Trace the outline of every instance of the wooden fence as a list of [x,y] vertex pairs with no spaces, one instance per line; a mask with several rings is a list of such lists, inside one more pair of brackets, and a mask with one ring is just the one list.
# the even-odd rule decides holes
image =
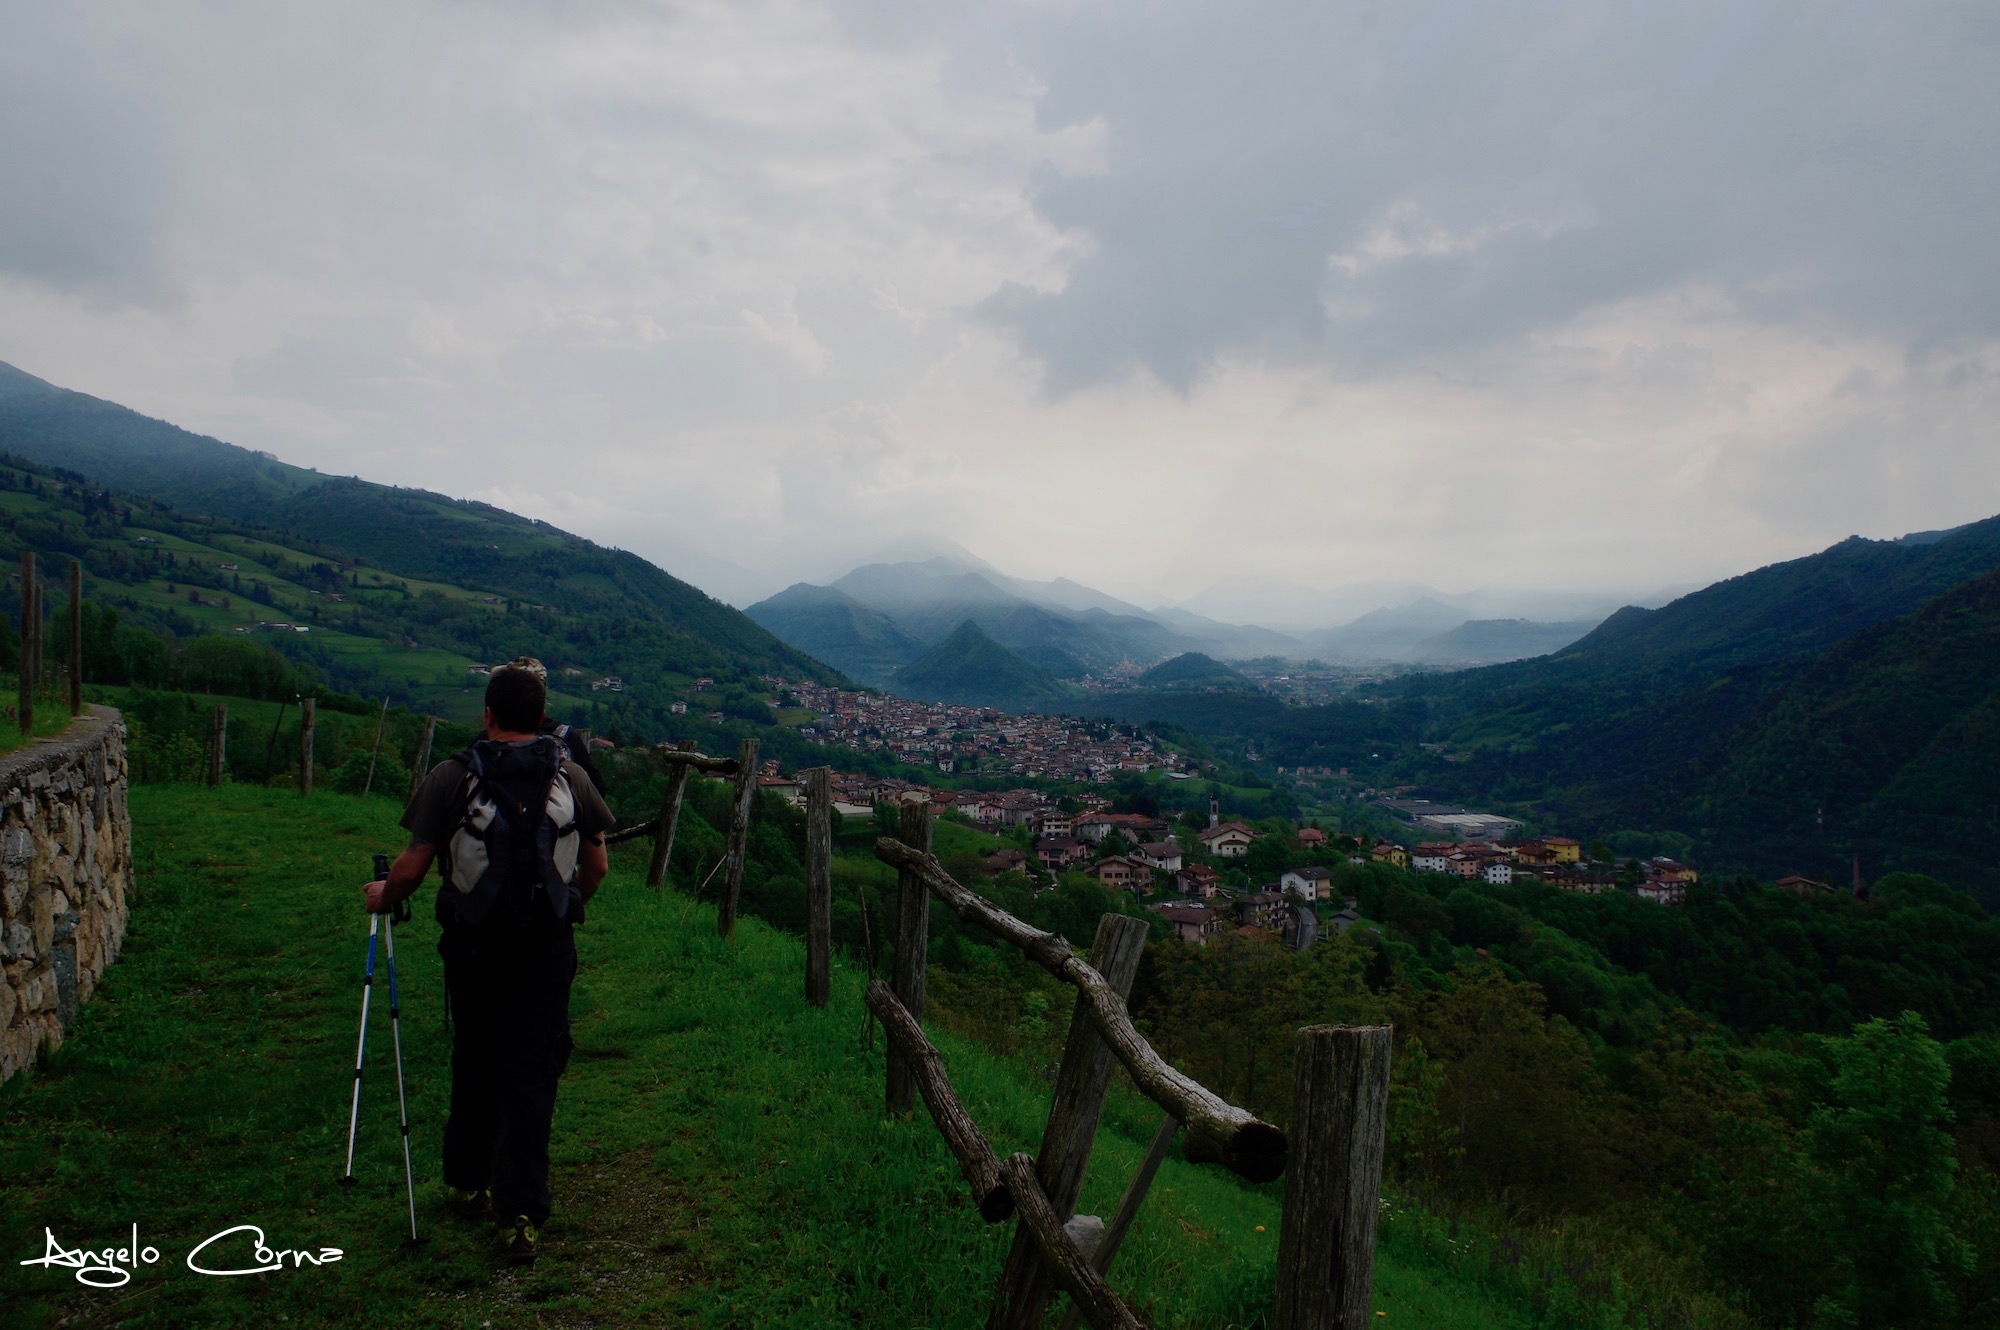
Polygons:
[[[968,1182],[973,1206],[987,1223],[1016,1221],[1013,1240],[989,1309],[987,1330],[1037,1330],[1056,1288],[1072,1299],[1062,1330],[1086,1320],[1099,1330],[1133,1330],[1142,1325],[1105,1276],[1176,1134],[1188,1161],[1221,1166],[1257,1183],[1285,1177],[1274,1306],[1274,1330],[1361,1330],[1369,1316],[1390,1065],[1390,1027],[1314,1026],[1299,1030],[1290,1134],[1221,1098],[1165,1061],[1133,1027],[1125,1004],[1148,932],[1144,920],[1116,914],[1102,917],[1086,961],[1059,935],[1037,930],[951,879],[931,853],[931,807],[902,804],[898,838],[879,838],[874,855],[898,872],[895,955],[890,982],[870,980],[864,1000],[889,1039],[884,1103],[891,1114],[909,1113],[920,1096]],[[930,899],[1007,943],[1077,990],[1077,1000],[1038,1155],[1000,1159],[954,1093],[942,1057],[922,1029]],[[652,836],[648,885],[662,886],[689,774],[698,770],[733,779],[726,876],[717,919],[724,937],[733,931],[756,781],[756,740],[745,740],[735,760],[701,755],[688,742],[662,755],[674,767],[658,818],[610,835],[612,841]],[[1109,1224],[1074,1213],[1114,1071],[1121,1064],[1135,1086],[1165,1111],[1159,1128]],[[819,768],[801,773],[807,821],[807,1002],[826,1006],[830,975],[831,819],[830,772]]]
[[[51,692],[45,668],[46,611],[44,593],[37,569],[37,556],[29,550],[20,555],[20,642],[18,680],[17,717],[22,734],[32,733],[35,701]],[[80,562],[72,559],[68,565],[67,679],[65,691],[71,716],[79,715],[82,709],[82,572]]]

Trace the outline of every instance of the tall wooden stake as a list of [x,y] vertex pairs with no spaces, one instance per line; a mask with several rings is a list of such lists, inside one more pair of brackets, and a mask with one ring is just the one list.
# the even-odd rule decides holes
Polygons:
[[316,699],[304,698],[301,703],[300,767],[299,786],[302,796],[309,796],[312,790],[314,759],[314,734],[316,715]]
[[33,675],[38,694],[46,679],[45,669],[46,657],[45,649],[46,619],[45,590],[38,577],[36,581],[34,596]]
[[[928,936],[928,888],[921,878],[906,870],[899,870],[896,927],[891,982],[898,999],[920,1025],[924,1015]],[[901,803],[899,838],[902,843],[925,855],[932,847],[932,808],[927,801]],[[888,1112],[910,1113],[914,1102],[914,1086],[903,1058],[893,1046],[888,1050],[886,1096]]]
[[82,642],[82,571],[80,561],[72,560],[69,566],[70,598],[69,613],[69,697],[72,716],[80,715],[82,708],[83,659]]
[[830,998],[830,912],[831,908],[832,808],[829,768],[817,767],[801,773],[805,789],[807,860],[807,950],[805,980],[806,1001],[815,1007],[826,1007]]
[[219,787],[222,782],[226,761],[226,732],[228,707],[226,702],[216,702],[213,708],[208,786]]
[[363,797],[367,795],[372,787],[372,780],[378,760],[386,723],[386,713],[390,699],[385,695],[378,718],[378,727],[367,775],[364,781]]
[[747,848],[747,833],[757,790],[757,755],[760,742],[753,737],[740,741],[738,760],[739,764],[728,844],[724,890],[718,911],[718,932],[723,937],[732,937],[738,910],[742,877]]
[[[1060,1223],[1073,1216],[1116,1061],[1115,1054],[1102,1040],[1079,1000],[1073,1017],[1036,1166],[1037,1177]],[[988,1330],[1034,1330],[1041,1325],[1046,1304],[1056,1285],[1026,1224],[1019,1225],[988,1318]],[[1102,915],[1091,949],[1090,963],[1121,998],[1129,995],[1147,935],[1146,922],[1130,915]]]
[[413,797],[427,773],[437,718],[428,714],[424,719],[420,741],[414,765],[410,793]]
[[1369,1320],[1391,1059],[1391,1027],[1314,1026],[1298,1031],[1295,1077],[1295,1101],[1290,1130],[1293,1150],[1286,1179],[1279,1242],[1273,1330],[1362,1330]]
[[[648,867],[646,881],[648,887],[658,889],[664,885],[686,788],[693,769],[688,763],[672,763],[657,822],[651,860]],[[679,752],[693,752],[696,747],[694,739],[683,739],[676,745]]]
[[21,599],[21,632],[19,678],[18,717],[23,735],[32,733],[34,693],[33,664],[34,660],[33,637],[36,617],[35,586],[36,575],[35,568],[36,557],[32,551],[24,551],[20,557]]

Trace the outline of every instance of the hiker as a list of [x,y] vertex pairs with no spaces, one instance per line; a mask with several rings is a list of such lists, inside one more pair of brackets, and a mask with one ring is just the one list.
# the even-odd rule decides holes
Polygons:
[[[561,741],[569,759],[581,768],[601,795],[605,792],[604,782],[589,752],[588,731],[579,729],[569,724],[556,722],[546,714],[546,707],[535,732],[542,735],[551,735]],[[534,674],[543,684],[546,693],[547,670],[541,660],[521,655],[502,668],[524,669]]]
[[402,820],[412,839],[383,880],[364,887],[368,911],[384,911],[416,892],[435,857],[441,859],[436,912],[453,1024],[451,1108],[442,1146],[447,1207],[466,1217],[495,1214],[506,1259],[519,1265],[534,1261],[550,1211],[549,1144],[557,1085],[570,1054],[568,999],[578,960],[571,932],[608,869],[604,833],[613,820],[596,788],[554,737],[536,734],[547,701],[545,682],[525,667],[495,669],[485,691],[485,738],[431,770],[413,795]]

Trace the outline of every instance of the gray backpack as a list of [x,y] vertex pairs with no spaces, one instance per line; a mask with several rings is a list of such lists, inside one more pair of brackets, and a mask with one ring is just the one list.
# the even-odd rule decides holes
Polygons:
[[545,905],[554,919],[576,921],[581,912],[580,892],[574,887],[580,846],[575,795],[563,770],[564,748],[560,741],[546,735],[529,744],[513,745],[480,740],[458,757],[468,770],[460,798],[461,812],[448,844],[446,882],[455,894],[457,920],[475,926],[491,920],[525,927]]

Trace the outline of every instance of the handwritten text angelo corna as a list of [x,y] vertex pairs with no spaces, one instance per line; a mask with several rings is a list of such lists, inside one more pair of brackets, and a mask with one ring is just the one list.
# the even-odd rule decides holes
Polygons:
[[[275,1249],[268,1245],[261,1227],[242,1223],[213,1234],[191,1249],[186,1258],[187,1269],[201,1275],[222,1277],[265,1274],[340,1261],[343,1251],[329,1246],[311,1250]],[[158,1248],[140,1243],[137,1224],[132,1224],[129,1244],[98,1249],[68,1248],[55,1238],[51,1229],[45,1228],[45,1254],[19,1262],[23,1265],[74,1269],[77,1282],[103,1289],[123,1287],[139,1266],[157,1264],[161,1258]]]

